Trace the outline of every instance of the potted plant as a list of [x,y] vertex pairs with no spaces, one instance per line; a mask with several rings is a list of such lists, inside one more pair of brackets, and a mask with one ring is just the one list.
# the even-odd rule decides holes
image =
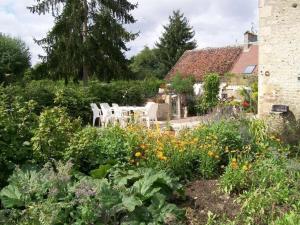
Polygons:
[[164,128],[164,133],[168,135],[173,135],[174,136],[175,135],[175,131],[170,122],[170,120],[167,120],[165,130]]

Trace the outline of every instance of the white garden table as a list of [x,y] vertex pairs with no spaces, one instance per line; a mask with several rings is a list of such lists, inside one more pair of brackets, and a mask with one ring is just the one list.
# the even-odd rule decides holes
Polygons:
[[120,109],[124,112],[129,112],[133,111],[134,113],[145,112],[146,108],[145,110],[145,107],[129,106],[119,106]]

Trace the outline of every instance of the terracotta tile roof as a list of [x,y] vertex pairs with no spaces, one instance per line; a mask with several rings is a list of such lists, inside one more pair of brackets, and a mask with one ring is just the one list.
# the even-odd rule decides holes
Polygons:
[[233,67],[231,71],[232,73],[239,74],[243,74],[247,66],[254,65],[256,65],[256,67],[253,74],[256,74],[257,76],[258,70],[258,66],[257,68],[258,62],[258,56],[259,46],[257,45],[251,45],[248,51],[243,51],[239,58]]
[[186,51],[167,75],[165,79],[168,80],[172,79],[178,72],[184,77],[191,75],[193,75],[197,81],[202,81],[204,76],[208,73],[215,72],[223,76],[226,72],[230,72],[233,66],[239,57],[243,50],[243,47],[223,47],[221,48],[209,48],[205,49],[197,50]]

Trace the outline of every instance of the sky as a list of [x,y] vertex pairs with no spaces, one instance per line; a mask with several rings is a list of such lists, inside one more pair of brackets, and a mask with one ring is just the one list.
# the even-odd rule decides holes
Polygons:
[[[133,3],[138,3],[138,8],[131,12],[138,21],[126,28],[133,32],[140,32],[139,37],[134,41],[127,44],[131,50],[125,54],[130,57],[136,54],[144,48],[144,46],[153,47],[163,32],[163,25],[168,24],[168,18],[174,10],[180,9],[188,19],[195,32],[195,38],[199,48],[210,47],[217,47],[243,43],[243,33],[253,27],[257,30],[258,18],[258,0],[128,0]],[[32,64],[36,64],[39,60],[38,55],[43,54],[43,50],[38,45],[34,43],[34,38],[39,39],[46,35],[53,25],[53,20],[51,15],[44,15],[40,16],[32,14],[25,7],[34,3],[34,0],[0,0],[0,32],[20,38],[29,46],[32,57]]]

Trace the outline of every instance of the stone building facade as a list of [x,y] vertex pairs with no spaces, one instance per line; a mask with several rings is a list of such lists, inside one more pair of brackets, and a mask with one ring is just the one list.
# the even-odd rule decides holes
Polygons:
[[300,119],[300,0],[260,0],[259,5],[260,22],[259,35],[259,77],[259,95],[258,114],[262,117],[270,114],[273,105],[288,105],[290,112],[296,119]]

